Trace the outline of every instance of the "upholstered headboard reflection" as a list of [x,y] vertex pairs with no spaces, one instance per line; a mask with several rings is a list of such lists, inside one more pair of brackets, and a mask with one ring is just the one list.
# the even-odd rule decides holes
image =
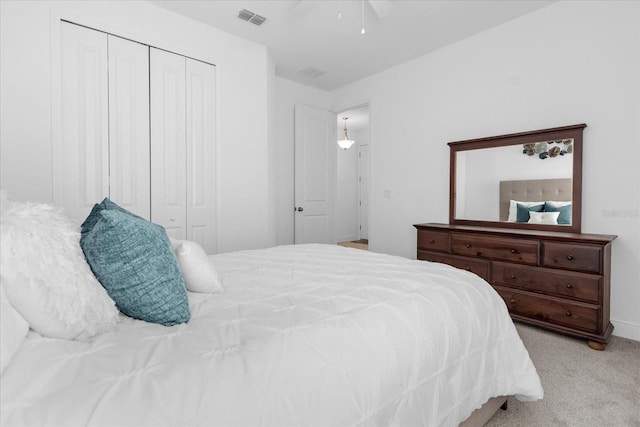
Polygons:
[[499,203],[500,221],[507,221],[509,209],[510,200],[525,201],[571,201],[572,195],[572,178],[560,178],[558,179],[518,180],[504,181],[500,181],[500,199]]

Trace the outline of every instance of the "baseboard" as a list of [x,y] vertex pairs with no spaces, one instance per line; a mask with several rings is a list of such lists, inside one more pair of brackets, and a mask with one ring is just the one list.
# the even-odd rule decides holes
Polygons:
[[640,325],[629,322],[615,320],[611,318],[611,322],[614,326],[613,335],[620,337],[629,339],[637,341],[640,341]]

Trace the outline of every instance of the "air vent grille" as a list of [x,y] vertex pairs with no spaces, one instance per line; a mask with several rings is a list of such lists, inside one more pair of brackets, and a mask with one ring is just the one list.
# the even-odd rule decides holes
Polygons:
[[265,22],[266,18],[262,16],[255,14],[255,13],[245,9],[244,9],[238,12],[238,18],[249,22],[257,26],[258,26]]
[[308,67],[306,68],[298,71],[298,75],[309,78],[316,78],[327,73],[326,71],[313,67]]

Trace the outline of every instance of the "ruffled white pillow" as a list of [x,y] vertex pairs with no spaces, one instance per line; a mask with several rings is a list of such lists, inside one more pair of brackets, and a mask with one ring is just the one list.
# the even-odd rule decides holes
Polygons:
[[22,343],[28,332],[29,328],[28,322],[12,307],[7,298],[1,280],[0,282],[0,374],[2,374]]
[[0,214],[0,273],[8,301],[29,323],[32,329],[44,336],[69,339],[85,339],[114,328],[119,317],[119,313],[114,303],[92,273],[79,246],[80,233],[59,208],[44,204],[12,202]]
[[194,292],[205,293],[219,293],[224,292],[221,278],[214,266],[210,261],[205,251],[197,242],[185,240],[170,239],[171,243],[181,271],[187,290]]

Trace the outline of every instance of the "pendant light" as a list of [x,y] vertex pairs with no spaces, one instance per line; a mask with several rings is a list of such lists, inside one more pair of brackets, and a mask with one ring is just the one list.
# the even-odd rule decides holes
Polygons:
[[348,119],[348,117],[343,117],[344,123],[344,139],[338,140],[337,142],[338,146],[344,150],[346,150],[350,148],[355,142],[354,140],[350,140],[348,137],[347,131],[346,122]]
[[361,34],[365,34],[366,30],[365,32],[364,14],[364,0],[362,0],[361,5]]

